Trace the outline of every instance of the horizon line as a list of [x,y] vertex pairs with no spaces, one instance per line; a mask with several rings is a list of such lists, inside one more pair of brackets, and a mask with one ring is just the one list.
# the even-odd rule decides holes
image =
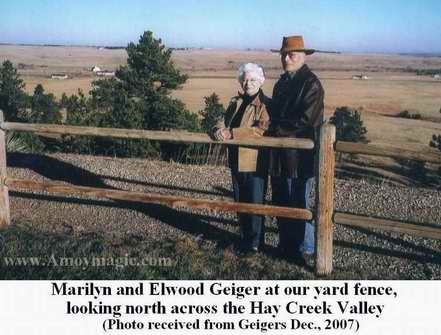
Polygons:
[[[95,48],[118,49],[126,49],[128,46],[106,45],[84,44],[65,44],[43,43],[22,43],[0,42],[0,46],[19,46],[42,47],[74,47]],[[344,53],[367,54],[384,54],[407,55],[428,55],[436,57],[441,57],[441,50],[436,52],[406,51],[354,51],[347,50],[343,51],[326,51],[323,53],[331,53],[340,54]],[[230,50],[253,51],[263,51],[274,52],[272,48],[254,48],[246,47],[242,48],[224,47],[191,47],[187,46],[183,47],[169,47],[165,46],[169,49],[180,50]],[[315,51],[320,52],[320,49]]]

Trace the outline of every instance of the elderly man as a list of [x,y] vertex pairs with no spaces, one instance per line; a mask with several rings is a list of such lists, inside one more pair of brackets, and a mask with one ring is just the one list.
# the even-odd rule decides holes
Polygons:
[[[243,92],[232,98],[226,111],[225,118],[218,123],[212,130],[212,136],[219,141],[231,139],[241,139],[262,136],[268,127],[269,120],[268,107],[271,100],[266,97],[261,89],[265,79],[263,68],[257,64],[247,63],[239,67],[238,74],[238,79]],[[267,185],[267,159],[264,150],[260,150],[240,147],[228,147],[229,166],[231,170],[234,197],[235,201],[260,204],[264,202]],[[256,252],[264,245],[264,217],[259,215],[243,214],[238,214],[241,231],[241,251],[247,254]]]
[[[314,53],[313,49],[304,49],[303,36],[284,37],[280,53],[284,72],[273,88],[271,126],[267,134],[278,137],[293,137],[314,139],[316,131],[323,121],[324,109],[324,91],[319,80],[305,63],[305,56]],[[269,170],[271,178],[273,204],[276,205],[303,208],[309,208],[308,200],[314,173],[314,154],[312,150],[271,149],[270,153]],[[305,265],[305,254],[314,254],[314,227],[311,222],[281,218],[278,218],[279,236],[279,252],[281,256],[291,260],[300,265]]]

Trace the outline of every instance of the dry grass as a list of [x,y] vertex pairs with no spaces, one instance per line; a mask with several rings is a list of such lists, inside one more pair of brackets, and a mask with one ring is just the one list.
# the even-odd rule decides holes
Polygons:
[[37,84],[42,84],[46,92],[54,94],[57,98],[61,98],[62,94],[65,93],[68,95],[77,94],[79,89],[81,89],[87,95],[91,88],[91,82],[97,78],[93,77],[77,78],[72,79],[62,80],[46,78],[41,78],[29,77],[27,76],[23,78],[26,83],[26,91],[31,94]]
[[[373,54],[316,54],[308,58],[308,62],[321,79],[326,91],[325,105],[328,118],[338,106],[363,107],[363,117],[368,128],[369,139],[375,142],[404,143],[402,145],[427,144],[433,133],[441,132],[440,125],[441,115],[439,111],[441,107],[441,81],[436,81],[427,76],[418,76],[403,71],[409,68],[418,69],[441,68],[441,57],[425,57]],[[42,83],[47,92],[51,92],[60,98],[62,93],[75,94],[79,88],[88,93],[91,83],[96,77],[91,74],[90,68],[95,65],[111,70],[126,62],[126,50],[100,50],[96,48],[76,47],[52,47],[0,46],[0,62],[8,58],[16,64],[27,64],[26,68],[19,70],[26,83],[26,91],[31,92],[38,83]],[[220,96],[222,103],[226,105],[231,97],[238,92],[238,84],[235,78],[237,68],[239,64],[252,61],[262,64],[266,69],[268,78],[263,88],[267,95],[271,95],[272,88],[281,71],[279,55],[266,51],[201,50],[175,51],[173,55],[175,64],[191,77],[181,90],[172,94],[186,103],[188,109],[195,112],[203,108],[203,97],[215,92]],[[424,118],[435,122],[399,119],[383,116],[395,114],[403,110],[420,113]],[[53,72],[66,72],[73,78],[66,80],[54,80],[49,78]],[[351,80],[352,75],[361,72],[368,75],[371,79],[364,81]]]
[[362,117],[368,129],[368,139],[377,143],[390,143],[396,145],[400,145],[404,148],[414,145],[428,145],[432,137],[432,135],[436,133],[441,134],[441,123],[437,123],[423,120],[414,120],[382,116],[371,113],[362,113]]
[[87,72],[92,66],[97,65],[106,69],[113,69],[126,62],[126,54],[125,50],[98,50],[97,48],[77,47],[49,47],[27,46],[14,46],[0,45],[0,60],[9,59],[16,64],[21,63],[33,67],[33,69],[27,69],[20,72],[37,75],[63,71],[68,73]]

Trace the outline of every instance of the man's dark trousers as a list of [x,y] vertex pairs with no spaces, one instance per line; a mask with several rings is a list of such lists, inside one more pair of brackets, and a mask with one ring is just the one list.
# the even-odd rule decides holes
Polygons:
[[[314,251],[314,227],[312,223],[304,220],[300,220],[285,218],[277,218],[280,239],[279,244],[280,252],[286,256],[298,257],[305,253],[312,254]],[[273,205],[279,206],[292,207],[306,209],[310,209],[309,196],[311,192],[313,178],[301,178],[279,177],[272,176],[271,180]]]

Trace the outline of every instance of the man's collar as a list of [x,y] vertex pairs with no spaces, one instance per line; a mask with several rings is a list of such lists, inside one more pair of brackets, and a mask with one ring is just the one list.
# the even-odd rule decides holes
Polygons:
[[281,75],[281,79],[288,80],[292,80],[295,76],[301,72],[306,68],[306,64],[304,64],[296,71],[286,71]]
[[286,71],[285,74],[288,80],[289,79],[293,79],[297,72],[298,71]]

